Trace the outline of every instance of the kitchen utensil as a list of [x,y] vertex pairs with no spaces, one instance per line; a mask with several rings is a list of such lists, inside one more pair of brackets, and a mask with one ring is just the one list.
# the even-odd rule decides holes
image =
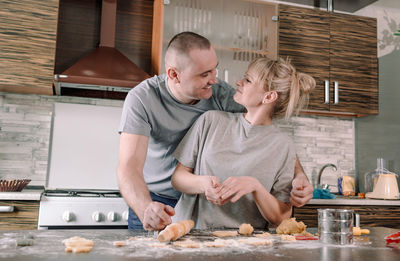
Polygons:
[[366,194],[367,199],[368,198],[391,199],[399,199],[399,190],[397,180],[397,174],[393,173],[389,173],[391,174],[380,174],[377,181],[376,185],[373,191]]
[[22,189],[32,180],[28,179],[20,179],[16,180],[0,180],[0,192],[13,192],[22,191]]
[[318,209],[318,227],[319,239],[321,243],[335,244],[340,245],[353,244],[353,227],[354,211],[345,209]]

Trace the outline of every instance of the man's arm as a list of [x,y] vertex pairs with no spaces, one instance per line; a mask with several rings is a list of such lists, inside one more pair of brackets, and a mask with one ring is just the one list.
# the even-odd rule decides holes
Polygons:
[[120,191],[128,205],[129,205],[142,222],[145,230],[159,230],[171,223],[171,217],[174,213],[173,208],[158,202],[153,202],[151,198],[147,185],[144,180],[143,173],[143,169],[147,153],[148,143],[148,136],[124,133],[121,133],[120,138],[119,162],[118,164],[117,175]]
[[294,178],[292,182],[292,188],[290,202],[293,206],[297,207],[301,207],[308,203],[308,202],[313,196],[313,188],[308,179],[297,157],[296,156],[296,160]]

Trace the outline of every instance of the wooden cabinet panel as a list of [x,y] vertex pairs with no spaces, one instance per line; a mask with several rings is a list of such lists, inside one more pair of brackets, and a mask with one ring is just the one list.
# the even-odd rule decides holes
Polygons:
[[55,52],[58,9],[59,0],[23,0],[7,1],[0,2],[0,91],[20,92],[52,95],[52,89],[53,71]]
[[333,101],[334,95],[332,95],[330,111],[334,111],[349,112],[359,114],[378,114],[377,50],[376,25],[375,19],[365,17],[353,16],[349,20],[349,15],[341,14],[330,14],[330,37],[330,77],[331,81],[339,81],[339,103],[334,105]]
[[[279,30],[279,53],[281,57],[291,56],[294,65],[302,72],[308,73],[316,79],[316,88],[311,94],[309,105],[306,111],[317,114],[334,115],[358,116],[378,113],[377,49],[376,26],[376,19],[343,14],[330,13],[325,11],[285,5],[279,5],[279,12],[280,25]],[[325,95],[325,81],[328,81],[329,89]],[[338,82],[338,94],[335,90],[335,81]]]
[[323,104],[325,95],[324,88],[324,80],[329,79],[329,44],[330,39],[329,34],[329,17],[322,11],[285,5],[279,5],[279,55],[283,58],[290,57],[292,62],[298,71],[312,75],[316,81],[316,87],[310,97],[308,109],[329,111],[329,104]]
[[381,226],[395,228],[400,229],[400,208],[397,206],[374,206],[370,205],[356,206],[332,205],[307,205],[301,208],[294,208],[294,215],[297,221],[302,221],[309,227],[318,227],[318,218],[317,209],[329,208],[334,209],[353,209],[356,213],[360,215],[360,223],[361,227],[376,227]]
[[14,212],[0,212],[0,230],[28,230],[37,229],[38,221],[39,205],[40,201],[5,201],[0,201],[0,206],[14,206]]

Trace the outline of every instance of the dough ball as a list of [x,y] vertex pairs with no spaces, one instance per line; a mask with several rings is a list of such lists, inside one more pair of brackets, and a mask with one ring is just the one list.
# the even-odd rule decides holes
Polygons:
[[279,234],[287,234],[291,235],[301,233],[306,229],[306,225],[302,222],[297,222],[295,218],[290,218],[282,221],[280,225],[277,227],[276,232]]
[[254,229],[250,224],[247,224],[246,223],[242,224],[239,228],[239,233],[242,235],[251,235],[253,233]]

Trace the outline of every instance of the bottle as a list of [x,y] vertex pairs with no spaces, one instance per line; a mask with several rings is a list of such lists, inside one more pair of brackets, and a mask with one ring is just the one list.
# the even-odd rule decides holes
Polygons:
[[373,192],[374,189],[378,180],[380,174],[386,174],[391,172],[386,169],[386,160],[382,158],[377,158],[377,168],[374,170],[365,174],[365,183],[364,185],[365,193],[372,192]]

